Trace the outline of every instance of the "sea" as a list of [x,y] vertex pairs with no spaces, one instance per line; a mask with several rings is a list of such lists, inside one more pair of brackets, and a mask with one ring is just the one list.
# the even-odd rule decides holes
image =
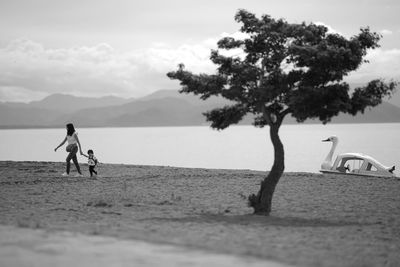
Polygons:
[[[78,128],[77,132],[84,152],[91,148],[101,163],[169,166],[195,168],[230,169],[240,169],[266,171],[272,167],[274,157],[273,148],[269,135],[269,128],[256,128],[252,126],[234,126],[221,131],[214,130],[207,126],[196,126],[192,127],[141,127],[119,128]],[[282,125],[280,129],[280,135],[285,151],[285,172],[307,172],[318,173],[321,165],[331,147],[331,143],[321,141],[335,134],[340,139],[334,157],[337,153],[354,152],[363,153],[373,157],[383,164],[389,166],[397,165],[400,169],[400,123],[380,123],[378,124],[310,124]],[[55,152],[54,148],[61,143],[66,134],[66,129],[6,129],[0,130],[0,161],[52,161],[63,162],[66,157],[65,145]],[[79,162],[85,162],[86,158],[79,156]],[[400,172],[395,171],[396,175]]]

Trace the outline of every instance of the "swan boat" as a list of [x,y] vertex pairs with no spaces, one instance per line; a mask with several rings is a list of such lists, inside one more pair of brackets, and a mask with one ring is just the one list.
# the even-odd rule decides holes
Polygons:
[[386,177],[396,177],[393,171],[395,170],[395,166],[389,167],[385,166],[370,156],[359,153],[344,153],[338,155],[333,163],[332,162],[333,155],[337,146],[339,140],[335,135],[321,141],[326,142],[332,142],[332,146],[326,158],[322,164],[320,172],[325,173],[341,174],[363,176]]

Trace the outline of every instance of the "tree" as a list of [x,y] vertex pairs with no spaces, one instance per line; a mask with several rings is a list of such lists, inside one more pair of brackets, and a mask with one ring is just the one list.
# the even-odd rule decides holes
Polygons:
[[[271,170],[262,182],[258,193],[248,196],[249,204],[256,214],[268,215],[271,211],[272,196],[284,170],[284,148],[279,136],[279,130],[285,116],[290,114],[299,122],[303,122],[307,119],[318,119],[325,124],[341,112],[355,115],[359,112],[363,113],[367,107],[373,107],[381,103],[383,98],[391,95],[396,86],[395,82],[386,82],[380,79],[372,80],[367,84],[352,91],[349,86],[343,79],[349,73],[356,70],[363,63],[368,49],[379,48],[380,35],[367,28],[361,28],[359,34],[349,39],[335,33],[328,33],[327,27],[311,23],[291,24],[282,19],[274,19],[264,14],[260,19],[246,10],[238,10],[234,19],[242,25],[240,30],[246,37],[242,39],[226,37],[218,41],[218,49],[211,51],[210,60],[218,66],[216,74],[195,74],[185,70],[184,64],[179,64],[178,70],[167,73],[168,78],[179,80],[182,87],[179,93],[192,93],[205,100],[211,96],[222,96],[233,103],[204,113],[212,128],[220,130],[237,123],[247,114],[254,114],[254,126],[263,127],[268,125],[270,137],[274,148],[274,160]],[[242,52],[235,56],[228,56],[226,52],[239,50]]]

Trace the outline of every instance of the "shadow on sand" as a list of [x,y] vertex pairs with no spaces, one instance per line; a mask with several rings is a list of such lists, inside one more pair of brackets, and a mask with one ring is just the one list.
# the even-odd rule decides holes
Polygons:
[[198,215],[178,218],[169,218],[153,217],[144,220],[153,220],[174,222],[185,223],[219,223],[233,225],[263,226],[297,227],[336,227],[356,225],[365,225],[365,223],[356,222],[352,221],[331,221],[315,218],[309,219],[297,217],[287,217],[265,216],[256,215],[252,214],[236,215],[214,214],[207,213],[203,213]]

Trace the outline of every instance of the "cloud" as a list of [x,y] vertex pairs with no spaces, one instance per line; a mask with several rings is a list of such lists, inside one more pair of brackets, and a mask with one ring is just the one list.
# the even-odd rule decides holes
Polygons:
[[336,30],[332,27],[323,22],[314,22],[315,25],[324,26],[328,29],[328,34],[338,34],[343,35],[342,33]]
[[76,47],[65,49],[46,49],[41,44],[25,39],[19,39],[11,42],[5,47],[0,49],[0,101],[26,101],[30,98],[34,100],[53,93],[64,93],[82,96],[95,96],[114,95],[124,97],[136,97],[145,95],[157,90],[179,88],[179,83],[169,80],[165,73],[176,69],[178,64],[183,62],[189,68],[195,72],[206,72],[216,70],[209,59],[211,44],[209,39],[199,44],[191,45],[186,44],[176,48],[170,47],[164,44],[155,44],[145,50],[132,51],[127,53],[122,53],[105,43],[90,47]]
[[393,31],[386,29],[384,29],[379,32],[383,35],[392,35],[393,33]]
[[67,49],[45,49],[41,44],[28,40],[20,39],[12,42],[6,47],[0,50],[0,89],[3,93],[11,88],[22,93],[28,94],[29,90],[34,95],[57,93],[70,93],[78,95],[88,95],[92,96],[108,94],[127,94],[129,90],[129,86],[125,85],[131,83],[130,76],[135,70],[135,66],[121,59],[108,44],[102,44],[92,47],[83,47]]
[[[170,71],[176,70],[179,63],[184,63],[187,69],[196,73],[213,73],[216,67],[209,59],[211,49],[215,49],[217,41],[222,37],[231,36],[239,39],[244,37],[236,33],[231,34],[223,33],[218,37],[206,39],[202,42],[194,44],[187,43],[177,47],[173,47],[163,43],[156,43],[151,45],[146,49],[127,52],[119,52],[105,42],[94,46],[87,46],[57,49],[46,48],[41,44],[30,40],[22,39],[14,40],[0,50],[0,101],[24,101],[37,100],[54,93],[64,93],[82,96],[100,97],[106,95],[113,95],[123,97],[139,97],[161,89],[179,89],[179,82],[170,80],[165,74]],[[400,49],[385,50],[377,49],[368,52],[367,58],[371,63],[364,64],[347,78],[350,82],[363,82],[376,78],[391,78],[400,79]]]
[[0,99],[1,101],[10,102],[29,102],[33,100],[39,100],[44,98],[48,95],[47,93],[39,92],[34,92],[30,90],[28,90],[24,88],[9,86],[3,86],[1,87],[0,88]]
[[380,78],[388,80],[394,79],[400,81],[400,49],[395,49],[385,50],[378,48],[379,49],[370,50],[367,55],[365,59],[369,61],[369,63],[364,63],[357,71],[353,73],[346,79],[350,82],[359,83],[365,82],[373,79]]
[[209,40],[206,40],[199,44],[191,45],[185,44],[176,48],[165,45],[163,46],[155,46],[151,47],[139,54],[133,52],[132,56],[137,61],[144,65],[148,65],[151,69],[157,72],[161,72],[165,74],[166,72],[177,69],[177,64],[184,63],[187,68],[196,73],[201,72],[206,72],[215,71],[215,67],[209,59],[210,55],[211,49],[216,47],[215,42],[213,46]]

